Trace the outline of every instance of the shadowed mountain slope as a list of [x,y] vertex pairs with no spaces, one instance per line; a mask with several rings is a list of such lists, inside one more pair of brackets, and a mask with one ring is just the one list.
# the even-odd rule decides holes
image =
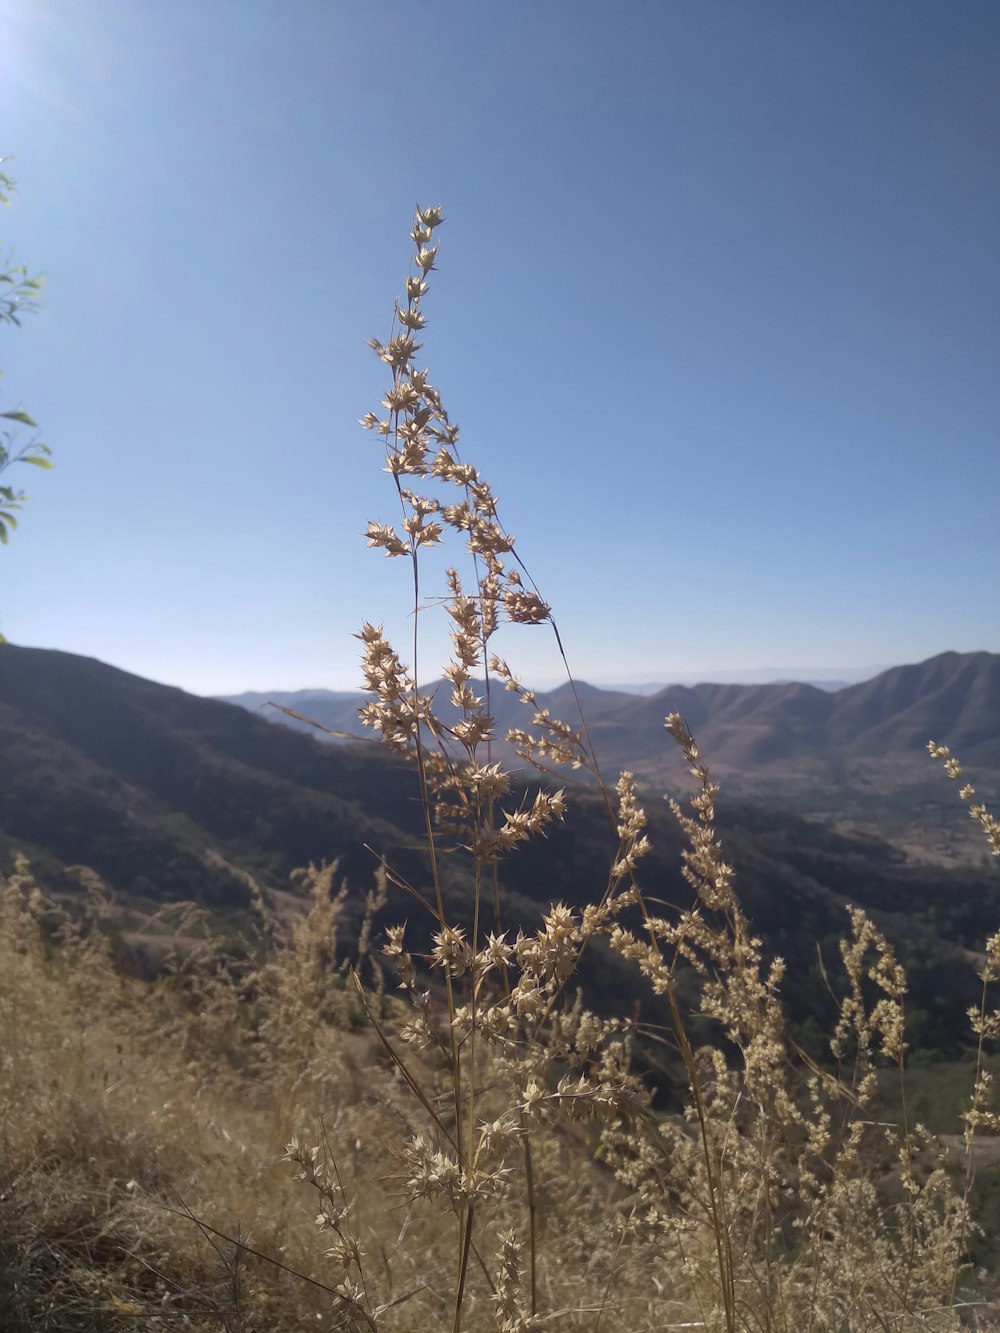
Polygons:
[[26,843],[62,863],[83,862],[100,871],[118,891],[163,898],[194,898],[223,905],[246,901],[246,886],[219,859],[275,882],[308,861],[340,858],[346,873],[369,880],[374,862],[364,843],[412,862],[403,845],[412,845],[422,825],[408,769],[374,744],[333,750],[218,701],[202,699],[71,654],[0,645],[0,828],[11,843]]

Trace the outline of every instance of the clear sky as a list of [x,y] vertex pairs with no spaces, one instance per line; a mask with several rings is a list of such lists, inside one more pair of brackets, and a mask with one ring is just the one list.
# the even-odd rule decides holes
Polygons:
[[[407,266],[413,204],[445,205],[423,354],[473,460],[499,491],[505,519],[557,616],[575,672],[589,680],[658,680],[775,665],[820,670],[919,660],[946,649],[1000,651],[1000,7],[995,0],[448,0],[0,0],[0,141],[21,192],[0,218],[5,254],[49,276],[43,309],[19,330],[0,328],[3,407],[27,406],[55,451],[56,471],[20,470],[31,497],[10,547],[0,551],[0,627],[13,642],[77,651],[200,693],[357,684],[355,629],[367,618],[406,632],[407,569],[364,547],[366,520],[393,518],[391,483],[357,418],[380,398],[385,380],[364,339],[384,335]],[[556,676],[544,630],[525,629],[510,655],[541,683]]]

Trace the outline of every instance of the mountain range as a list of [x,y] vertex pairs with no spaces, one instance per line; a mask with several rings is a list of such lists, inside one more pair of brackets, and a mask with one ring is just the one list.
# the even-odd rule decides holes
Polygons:
[[[250,876],[273,903],[289,910],[297,893],[289,877],[297,866],[334,859],[355,888],[368,888],[379,856],[413,884],[428,887],[428,869],[413,770],[374,742],[328,745],[225,702],[199,698],[76,655],[0,644],[0,872],[25,851],[45,888],[67,899],[80,894],[80,865],[97,871],[110,891],[110,919],[141,966],[155,966],[156,943],[148,923],[165,904],[187,899],[202,903],[223,929],[236,929],[251,911]],[[781,806],[728,795],[719,802],[721,829],[743,902],[767,943],[792,961],[786,991],[802,1013],[826,1024],[824,967],[834,966],[847,902],[859,902],[878,916],[910,962],[918,1031],[935,1050],[955,1045],[964,1029],[963,1007],[976,999],[967,957],[1000,922],[1000,882],[975,859],[937,867],[908,856],[885,839],[801,816]],[[708,686],[665,691],[653,701],[581,687],[599,741],[615,737],[615,710],[629,708],[633,733],[645,715],[660,744],[664,707],[685,706],[695,728],[721,738],[748,726],[758,734],[740,744],[760,755],[760,728],[794,728],[786,752],[815,754],[824,735],[908,754],[930,733],[972,756],[995,756],[997,657],[949,654],[915,668],[902,668],[846,692],[849,704],[821,714],[809,688]],[[595,791],[575,789],[566,820],[501,865],[505,926],[530,925],[551,901],[582,903],[601,896],[615,840]],[[680,870],[682,836],[656,797],[648,803],[654,851],[642,866],[655,897],[682,904],[690,895]],[[444,889],[449,920],[465,920],[472,891],[468,857],[448,861]],[[587,964],[599,994],[640,995],[639,981],[599,951]],[[411,900],[396,893],[382,921],[409,918],[418,936],[422,928]],[[348,925],[361,911],[361,894],[348,899]]]
[[[662,729],[666,713],[682,713],[716,773],[747,794],[771,791],[801,800],[805,789],[858,785],[933,789],[934,776],[925,755],[928,739],[948,744],[969,768],[992,776],[1000,770],[1000,654],[945,652],[918,664],[893,667],[865,681],[832,691],[807,683],[670,685],[645,695],[575,684],[596,750],[608,775],[627,767],[650,781],[673,786],[684,773]],[[361,735],[357,712],[366,697],[359,693],[304,690],[230,695],[226,700],[297,729],[317,731],[279,708],[291,709],[332,732]],[[495,688],[491,700],[499,736],[512,724],[526,726],[526,711],[512,694]],[[572,686],[537,695],[538,705],[575,726],[580,718]],[[437,711],[447,720],[449,686],[438,681],[426,688],[438,700]]]

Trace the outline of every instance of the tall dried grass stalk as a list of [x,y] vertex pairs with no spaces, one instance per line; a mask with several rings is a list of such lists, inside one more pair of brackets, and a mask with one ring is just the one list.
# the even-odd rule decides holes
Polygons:
[[[861,910],[852,908],[842,953],[847,985],[831,1046],[835,1071],[797,1058],[780,1001],[784,961],[766,959],[737,898],[713,822],[717,788],[682,717],[665,719],[697,785],[690,815],[670,802],[687,842],[683,867],[695,905],[668,918],[650,912],[640,878],[647,823],[630,774],[622,773],[613,796],[605,786],[582,717],[572,723],[551,717],[493,647],[501,625],[550,625],[562,652],[555,622],[504,524],[492,486],[459,449],[460,430],[417,360],[442,210],[418,208],[411,233],[415,252],[388,342],[370,342],[391,378],[380,410],[361,422],[381,441],[399,509],[396,522],[369,522],[368,544],[410,564],[413,634],[407,666],[379,625],[360,630],[368,703],[361,718],[416,767],[433,885],[431,970],[440,980],[441,1006],[426,989],[399,927],[389,932],[388,950],[415,1008],[397,1038],[412,1050],[441,1052],[443,1076],[427,1088],[383,1034],[429,1123],[398,1149],[406,1198],[433,1198],[455,1218],[453,1331],[465,1327],[478,1258],[503,1333],[581,1317],[582,1305],[555,1310],[544,1294],[546,1248],[535,1161],[543,1130],[600,1158],[620,1188],[605,1218],[617,1238],[592,1325],[609,1319],[629,1264],[670,1275],[673,1300],[703,1328],[784,1330],[955,1328],[955,1294],[968,1228],[968,1189],[956,1191],[930,1134],[909,1119],[906,1104],[905,978],[889,943]],[[509,728],[504,739],[521,760],[541,770],[584,769],[597,784],[619,841],[602,899],[578,911],[555,904],[532,935],[505,932],[496,867],[564,814],[567,791],[544,786],[527,793],[495,753],[494,691],[512,690],[526,707],[526,725]],[[637,966],[669,1011],[672,1038],[687,1074],[687,1110],[680,1116],[659,1115],[632,1065],[635,1034],[623,1018],[598,1018],[571,990],[583,951],[598,937]],[[427,549],[450,541],[465,549],[469,573],[449,567],[440,603],[450,623],[452,655],[439,672],[449,699],[438,699],[420,672],[422,626],[435,601],[424,582]],[[442,867],[453,856],[466,861],[475,890],[462,920],[445,920]],[[878,1064],[896,1067],[902,1101],[901,1126],[872,1123]],[[700,981],[693,1008],[685,1005],[679,981],[683,971]],[[691,1015],[711,1022],[714,1041],[694,1043]],[[980,1075],[969,1123],[990,1124],[978,1104],[986,1092]],[[996,825],[973,809],[995,847]],[[997,1036],[982,1014],[980,1035]]]

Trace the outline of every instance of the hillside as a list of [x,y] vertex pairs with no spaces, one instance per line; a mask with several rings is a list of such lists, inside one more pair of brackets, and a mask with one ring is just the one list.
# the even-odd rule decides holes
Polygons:
[[[102,874],[119,906],[134,913],[183,898],[201,901],[225,921],[243,917],[249,901],[247,872],[272,894],[287,891],[290,871],[308,862],[337,859],[355,887],[369,885],[377,851],[417,885],[428,884],[413,773],[373,744],[328,746],[220,701],[201,699],[75,655],[2,645],[0,649],[0,861],[8,863],[15,849],[27,850],[48,887],[69,895],[80,890],[70,866],[85,864]],[[875,911],[911,958],[923,1039],[940,1047],[958,1041],[965,1028],[961,1010],[975,984],[961,949],[976,949],[1000,919],[1000,889],[995,876],[968,865],[950,871],[911,863],[883,840],[843,833],[772,807],[730,797],[719,804],[728,857],[738,868],[738,889],[759,931],[794,964],[787,986],[806,1015],[827,1002],[815,950],[834,963],[848,899]],[[579,790],[565,822],[504,864],[505,925],[528,924],[551,901],[584,902],[600,897],[612,848],[612,837],[595,795]],[[669,814],[651,798],[651,829],[655,850],[644,866],[644,881],[657,898],[683,904],[690,894],[679,871],[681,840]],[[591,963],[592,983],[640,998],[642,986],[609,959]],[[458,920],[470,896],[462,865],[448,871],[446,894]],[[413,918],[412,902],[399,895],[390,902],[385,919]],[[731,694],[729,715],[748,697]],[[658,715],[663,705],[632,698]],[[354,895],[348,912],[356,918],[360,899]]]
[[68,654],[0,645],[0,828],[9,845],[24,845],[55,865],[84,863],[98,870],[120,894],[153,899],[191,898],[224,908],[247,902],[241,869],[280,885],[293,868],[311,861],[339,859],[347,875],[370,878],[372,858],[363,845],[410,860],[403,844],[411,844],[419,828],[409,772],[375,745],[337,752],[252,716],[245,711],[150,682],[98,662]]

